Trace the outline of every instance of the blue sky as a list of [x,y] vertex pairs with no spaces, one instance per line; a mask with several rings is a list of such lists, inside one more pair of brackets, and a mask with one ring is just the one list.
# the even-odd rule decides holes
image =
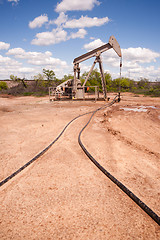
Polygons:
[[[122,76],[139,80],[141,76],[147,78],[153,81],[160,80],[160,13],[159,15],[160,4],[160,0],[61,0],[57,1],[51,0],[0,0],[0,79],[6,79],[12,74],[30,79],[39,73],[42,73],[43,68],[52,69],[58,78],[62,78],[66,74],[73,74],[73,60],[80,55],[99,46],[108,42],[110,36],[114,35],[120,45],[122,50],[123,60]],[[112,49],[102,54],[104,70],[110,72],[113,78],[119,77],[119,57]],[[91,59],[80,64],[81,72],[88,71],[94,59]]]

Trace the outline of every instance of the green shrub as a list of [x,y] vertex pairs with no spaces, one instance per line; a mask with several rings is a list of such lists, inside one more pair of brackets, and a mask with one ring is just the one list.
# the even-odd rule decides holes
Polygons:
[[0,81],[0,91],[3,90],[7,90],[8,88],[7,83],[2,81],[1,83]]
[[26,96],[30,96],[34,94],[34,92],[24,92],[23,95]]

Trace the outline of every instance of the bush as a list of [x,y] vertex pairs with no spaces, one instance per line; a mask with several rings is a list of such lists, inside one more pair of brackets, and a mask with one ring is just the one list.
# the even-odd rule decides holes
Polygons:
[[24,92],[23,95],[26,96],[30,96],[34,95],[34,92]]
[[7,90],[8,88],[7,83],[5,82],[0,82],[0,91],[3,90]]

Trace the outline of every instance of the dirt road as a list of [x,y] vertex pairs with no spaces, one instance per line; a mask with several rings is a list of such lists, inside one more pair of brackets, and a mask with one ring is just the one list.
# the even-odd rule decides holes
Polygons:
[[[57,240],[62,239],[68,240],[77,239],[89,240],[128,239],[160,239],[160,227],[113,183],[95,167],[85,155],[78,144],[78,134],[91,115],[86,115],[73,122],[58,141],[40,158],[14,178],[0,188],[0,239],[53,239]],[[96,114],[82,136],[83,143],[101,165],[125,185],[154,211],[160,216],[160,99],[133,95],[124,93],[121,102]],[[68,122],[78,115],[95,109],[102,106],[105,102],[49,102],[48,97],[39,98],[29,97],[8,98],[0,97],[0,182],[31,159],[53,141]]]

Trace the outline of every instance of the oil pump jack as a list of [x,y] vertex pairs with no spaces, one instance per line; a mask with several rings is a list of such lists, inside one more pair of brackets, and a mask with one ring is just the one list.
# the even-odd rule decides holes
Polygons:
[[[114,36],[111,36],[108,43],[103,45],[76,58],[75,58],[73,62],[74,66],[74,79],[70,79],[57,86],[56,91],[57,92],[58,92],[65,95],[65,94],[69,93],[71,98],[76,99],[84,99],[84,96],[85,86],[93,70],[96,63],[99,63],[99,65],[101,77],[103,92],[104,99],[108,98],[107,97],[107,94],[106,83],[103,68],[101,56],[102,53],[112,48],[114,49],[114,50],[120,58],[122,57],[121,50],[121,49],[117,41]],[[95,59],[91,68],[83,84],[84,85],[81,85],[80,76],[80,68],[79,64],[84,61],[93,57],[94,57],[95,57]],[[120,62],[120,66],[121,68],[121,64]]]

